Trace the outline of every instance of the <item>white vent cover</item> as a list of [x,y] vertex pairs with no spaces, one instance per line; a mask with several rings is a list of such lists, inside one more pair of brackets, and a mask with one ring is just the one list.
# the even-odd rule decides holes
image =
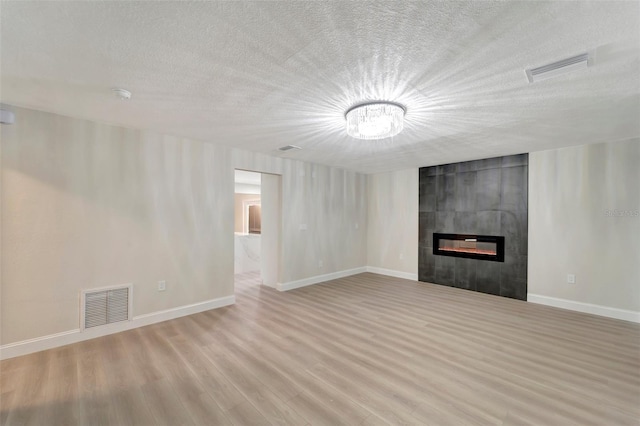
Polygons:
[[132,285],[120,286],[87,290],[82,290],[81,303],[81,320],[82,330],[90,328],[118,322],[131,320],[132,304]]
[[280,151],[286,151],[284,152],[291,150],[300,150],[301,148],[301,147],[293,145],[286,145],[288,146],[284,146],[277,149]]
[[588,66],[592,64],[592,55],[588,53],[584,53],[579,55],[568,58],[542,66],[525,70],[529,82],[531,83],[560,75],[574,70],[587,68]]

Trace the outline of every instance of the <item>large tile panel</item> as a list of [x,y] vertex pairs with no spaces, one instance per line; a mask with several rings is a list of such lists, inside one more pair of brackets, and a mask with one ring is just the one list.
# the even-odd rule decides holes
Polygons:
[[[419,263],[419,280],[519,299],[526,299],[527,287],[527,250],[528,228],[527,186],[528,174],[528,154],[517,155],[430,167],[420,169],[420,182],[419,187],[420,211],[419,232],[420,240]],[[505,236],[505,262],[434,256],[431,248],[433,232]]]

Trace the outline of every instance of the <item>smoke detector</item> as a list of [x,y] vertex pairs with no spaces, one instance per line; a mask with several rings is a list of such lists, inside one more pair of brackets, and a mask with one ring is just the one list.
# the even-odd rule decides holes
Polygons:
[[573,71],[581,69],[585,69],[593,63],[593,55],[588,52],[578,55],[535,68],[526,69],[525,72],[530,83],[550,78]]
[[131,92],[125,89],[121,88],[113,88],[112,90],[116,97],[121,100],[128,100],[131,98],[132,94]]

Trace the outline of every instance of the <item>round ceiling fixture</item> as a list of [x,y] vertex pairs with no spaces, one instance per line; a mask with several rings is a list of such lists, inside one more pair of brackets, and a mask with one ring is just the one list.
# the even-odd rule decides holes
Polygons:
[[374,140],[388,138],[396,135],[403,130],[403,121],[406,110],[402,105],[395,103],[383,101],[377,101],[358,105],[349,109],[345,114],[347,126],[347,133],[351,136],[355,138],[367,140]]
[[128,100],[131,98],[132,94],[131,92],[125,89],[121,88],[113,88],[112,90],[117,98],[121,100]]

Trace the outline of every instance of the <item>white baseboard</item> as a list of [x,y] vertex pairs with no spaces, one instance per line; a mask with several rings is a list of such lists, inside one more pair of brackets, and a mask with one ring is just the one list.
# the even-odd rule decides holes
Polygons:
[[563,299],[540,295],[532,294],[527,294],[527,301],[530,302],[586,313],[612,318],[638,323],[640,323],[640,312],[615,308]]
[[345,277],[361,273],[367,272],[367,267],[360,267],[358,268],[350,269],[327,274],[319,275],[295,281],[284,283],[278,283],[276,286],[277,290],[282,291],[286,291],[311,285],[323,282]]
[[236,296],[232,295],[193,304],[137,316],[130,321],[124,321],[96,328],[86,329],[82,332],[76,329],[4,345],[0,346],[0,359],[6,359],[66,345],[128,330],[201,312],[234,304]]
[[368,266],[335,272],[316,276],[295,281],[284,283],[278,283],[276,286],[277,290],[282,291],[286,291],[311,285],[336,279],[367,272],[390,276],[400,278],[417,281],[417,274],[415,274],[387,269]]
[[367,272],[375,273],[377,274],[400,278],[415,281],[419,279],[417,274],[394,270],[382,268],[367,266],[366,268]]

